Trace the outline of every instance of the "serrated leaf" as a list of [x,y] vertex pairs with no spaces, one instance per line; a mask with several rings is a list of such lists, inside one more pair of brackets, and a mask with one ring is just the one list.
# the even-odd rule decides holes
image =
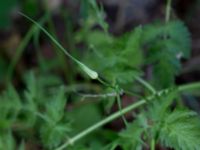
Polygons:
[[18,115],[21,108],[21,103],[20,98],[18,94],[15,90],[10,84],[8,88],[0,97],[1,101],[0,110],[0,130],[3,129],[9,129],[13,124],[16,120]]
[[190,55],[191,44],[189,31],[187,29],[183,23],[179,21],[173,21],[175,22],[170,22],[166,24],[157,24],[147,25],[144,29],[143,36],[144,36],[143,40],[143,44],[146,48],[148,50],[147,63],[149,63],[153,64],[153,79],[156,86],[160,88],[165,88],[170,86],[174,84],[175,76],[179,73],[181,69],[181,65],[180,58],[188,58]]
[[105,147],[105,150],[114,150],[118,147],[119,147],[123,150],[128,150],[132,149],[137,150],[142,150],[143,144],[144,143],[142,139],[142,134],[144,130],[140,125],[138,121],[136,121],[134,122],[129,124],[126,129],[122,130],[119,134],[119,137],[111,143]]
[[168,114],[165,118],[164,124],[160,131],[160,134],[159,139],[164,146],[169,147],[176,149],[185,150],[198,150],[200,146],[200,121],[196,113],[193,112],[188,110],[177,109],[170,114]]
[[155,96],[153,100],[154,101],[149,102],[149,105],[147,107],[148,111],[146,112],[146,116],[148,116],[150,120],[151,120],[156,123],[161,122],[162,122],[162,121],[165,117],[166,113],[170,112],[169,111],[170,106],[173,104],[178,96],[177,93],[177,89],[175,88],[170,88],[172,89],[168,89],[165,93],[164,91],[160,96],[156,95]]
[[[105,77],[107,79],[110,81],[117,82],[120,84],[125,84],[133,82],[135,80],[134,76],[138,75],[139,71],[138,70],[141,65],[143,61],[143,55],[140,47],[142,36],[142,29],[139,27],[133,31],[124,35],[124,36],[117,38],[111,37],[109,38],[110,40],[105,41],[108,37],[107,38],[107,35],[100,34],[96,34],[99,32],[94,31],[90,31],[92,32],[90,36],[96,36],[96,38],[89,38],[88,45],[93,45],[94,52],[93,54],[90,50],[88,54],[87,52],[87,56],[86,58],[87,62],[85,63],[89,64]],[[92,33],[94,32],[95,34]]]
[[66,108],[66,103],[67,99],[65,95],[65,91],[64,87],[60,87],[57,91],[56,95],[54,96],[50,102],[46,104],[46,114],[49,119],[55,122],[57,122],[61,120],[64,114],[65,106]]
[[50,148],[54,148],[61,144],[62,141],[67,140],[67,134],[71,129],[70,125],[68,124],[70,123],[57,123],[53,124],[49,123],[45,123],[41,128],[40,132],[40,136],[42,141],[45,146]]
[[10,131],[6,133],[1,133],[0,138],[0,150],[13,150],[17,147],[16,146],[15,140],[11,132]]
[[46,147],[53,148],[57,147],[62,141],[67,139],[67,133],[71,130],[69,121],[65,120],[64,116],[65,114],[66,103],[67,99],[65,93],[65,88],[63,87],[61,87],[56,90],[55,94],[47,104],[46,102],[46,109],[44,113],[43,114],[45,119],[44,119],[40,129],[40,136],[43,143]]

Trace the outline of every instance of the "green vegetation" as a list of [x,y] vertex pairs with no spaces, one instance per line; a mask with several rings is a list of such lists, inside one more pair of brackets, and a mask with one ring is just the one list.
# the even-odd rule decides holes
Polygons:
[[[29,31],[19,46],[16,54],[6,72],[7,76],[6,85],[7,89],[2,92],[0,96],[0,150],[25,150],[32,146],[37,149],[72,150],[113,150],[117,149],[128,150],[137,150],[148,149],[155,150],[157,146],[181,150],[198,150],[200,146],[200,119],[198,114],[185,106],[182,100],[185,93],[191,95],[196,91],[200,91],[200,82],[193,83],[182,85],[176,85],[175,79],[181,72],[181,60],[190,58],[191,47],[191,38],[188,30],[184,23],[179,20],[170,21],[170,0],[169,0],[167,8],[165,21],[160,21],[135,28],[129,32],[117,37],[112,35],[108,31],[108,25],[104,20],[104,14],[103,7],[98,5],[94,0],[84,0],[81,5],[83,13],[81,27],[75,31],[70,31],[72,43],[73,51],[65,49],[59,42],[53,29],[55,27],[44,28],[45,23],[51,22],[51,14],[47,13],[39,21],[35,21],[25,14],[21,13],[22,16],[33,24]],[[19,60],[25,48],[32,38],[37,48],[38,68],[27,71],[22,78],[26,88],[21,89],[17,89],[11,84],[16,64]],[[54,60],[45,60],[39,51],[39,36],[44,33],[55,46],[56,56]],[[118,118],[123,120],[123,129],[119,131],[114,131],[104,125],[111,123]],[[52,73],[51,70],[59,67],[62,69],[66,82],[57,74]],[[126,106],[123,105],[124,95],[131,99],[131,103]],[[79,43],[83,43],[81,50],[74,51]],[[127,119],[126,113],[130,114],[133,119]],[[146,79],[147,69],[152,70]],[[112,114],[112,109],[117,107],[117,111]],[[97,24],[100,28],[92,28]],[[77,76],[81,76],[81,79],[77,80]]]

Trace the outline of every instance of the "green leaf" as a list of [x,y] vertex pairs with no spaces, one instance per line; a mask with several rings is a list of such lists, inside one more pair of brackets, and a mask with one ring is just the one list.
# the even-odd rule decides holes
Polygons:
[[[88,52],[85,59],[87,64],[90,64],[91,67],[96,69],[99,72],[107,79],[110,81],[114,82],[118,82],[120,84],[124,84],[131,83],[135,80],[134,76],[137,76],[139,73],[139,67],[142,65],[143,61],[143,55],[140,46],[142,38],[142,31],[141,27],[137,27],[133,32],[125,34],[124,36],[116,38],[110,36],[109,38],[107,35],[100,34],[100,32],[94,31],[89,31],[91,32],[88,36],[88,45],[92,46],[92,48],[93,52],[89,51]],[[108,39],[110,40],[105,40]]]
[[137,150],[142,150],[142,148],[144,143],[142,139],[142,133],[144,132],[144,128],[142,128],[142,127],[138,121],[134,121],[133,123],[128,124],[128,126],[123,130],[119,133],[119,137],[110,144],[105,147],[105,150],[114,150],[118,147],[119,147],[123,150],[128,150],[132,149]]
[[181,63],[180,59],[183,58],[189,58],[190,54],[191,47],[191,43],[190,36],[189,32],[183,23],[179,21],[173,21],[175,22],[170,22],[166,24],[156,24],[148,25],[144,28],[143,37],[143,46],[148,50],[147,53],[147,64],[151,63],[153,66],[153,79],[156,86],[160,88],[165,88],[170,86],[174,84],[174,80],[176,75],[180,72],[181,68]]
[[136,28],[135,27],[134,31],[132,31],[127,40],[126,42],[125,40],[126,46],[125,44],[125,48],[126,49],[122,50],[122,57],[124,57],[126,59],[127,65],[130,65],[130,67],[136,67],[136,68],[142,64],[143,62],[143,53],[141,47],[142,37],[142,33],[143,31],[141,27],[140,26]]
[[0,130],[8,129],[11,128],[11,127],[17,119],[17,117],[20,111],[21,107],[21,101],[19,96],[13,87],[10,85],[6,91],[0,96],[1,103],[0,108],[0,117],[1,115],[0,120]]
[[[41,112],[41,110],[45,109],[46,105],[50,105],[51,101],[49,104],[50,99],[55,98],[54,101],[57,97],[58,99],[62,97],[60,96],[59,98],[59,94],[61,95],[61,92],[63,92],[63,90],[59,91],[61,89],[56,88],[55,90],[49,90],[50,87],[52,87],[60,85],[61,82],[60,81],[57,77],[50,75],[45,74],[39,75],[36,77],[33,72],[28,72],[25,77],[25,81],[27,86],[27,90],[25,90],[24,95],[24,100],[25,100],[24,104],[23,111],[21,114],[22,118],[21,116],[20,121],[24,123],[27,127],[33,127],[37,121],[38,118],[47,119],[48,117],[43,115]],[[58,110],[53,109],[52,112],[53,110],[57,111]],[[54,117],[56,116],[51,116]]]
[[0,136],[0,150],[12,150],[16,149],[16,145],[15,140],[11,132],[10,131],[6,133],[1,133]]
[[64,87],[60,87],[57,91],[56,95],[54,96],[50,102],[46,104],[46,116],[51,120],[54,122],[57,122],[61,120],[64,115],[64,112],[66,107],[66,103],[67,99],[65,93],[65,89]]
[[45,147],[51,148],[51,149],[56,147],[61,144],[64,140],[67,140],[68,136],[67,137],[67,132],[68,134],[70,130],[71,132],[71,128],[69,123],[56,123],[56,121],[55,124],[54,124],[47,122],[43,124],[40,130],[40,135],[42,142],[43,143]]
[[165,117],[164,124],[161,130],[160,129],[160,134],[159,139],[164,146],[176,149],[185,150],[198,150],[200,146],[200,122],[199,118],[195,112],[184,109],[177,109],[172,112],[172,113]]
[[178,96],[177,95],[177,90],[176,88],[172,88],[167,90],[169,91],[166,93],[164,93],[160,96],[155,96],[154,100],[148,104],[150,105],[146,106],[148,107],[148,111],[146,113],[147,115],[151,120],[152,121],[156,124],[157,123],[162,122],[165,117],[166,113],[170,112],[169,111],[169,109],[173,102],[175,102],[175,100]]
[[42,97],[41,98],[42,92],[42,90],[41,90],[39,85],[33,73],[34,72],[31,72],[27,74],[26,78],[27,90],[24,91],[24,100],[25,98],[24,110],[21,115],[24,117],[20,120],[28,127],[33,127],[35,124],[37,118],[38,106],[39,101]]
[[66,104],[67,99],[65,93],[65,88],[63,87],[61,87],[55,90],[55,96],[52,97],[48,103],[46,103],[46,108],[45,112],[43,116],[44,119],[40,129],[40,136],[43,143],[46,147],[53,148],[57,147],[62,141],[67,139],[67,133],[71,130],[70,123],[66,118],[67,117],[65,112]]
[[92,104],[88,104],[86,105],[82,105],[78,107],[73,109],[72,111],[68,112],[68,114],[72,121],[72,127],[77,130],[73,130],[72,134],[73,133],[74,134],[78,133],[95,123],[101,120],[101,114],[99,108],[98,109],[97,105]]

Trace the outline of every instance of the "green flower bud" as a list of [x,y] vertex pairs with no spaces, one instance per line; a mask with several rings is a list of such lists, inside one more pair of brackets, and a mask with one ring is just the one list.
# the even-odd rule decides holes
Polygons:
[[94,71],[85,65],[81,63],[79,63],[79,65],[83,71],[89,75],[91,79],[97,79],[98,77],[98,73]]

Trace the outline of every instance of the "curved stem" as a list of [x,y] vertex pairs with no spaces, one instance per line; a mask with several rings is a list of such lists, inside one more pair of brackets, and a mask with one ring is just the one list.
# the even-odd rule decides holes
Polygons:
[[166,23],[169,22],[170,18],[171,8],[171,4],[172,0],[167,0],[166,12],[165,21]]
[[135,79],[145,87],[153,94],[157,93],[156,92],[156,91],[153,86],[152,86],[146,81],[138,76],[136,76]]
[[[117,103],[120,113],[122,109],[122,106],[120,96],[121,92],[118,86],[113,86],[110,84],[104,81],[100,78],[97,78],[98,81],[102,84],[108,87],[109,87],[113,88],[116,92]],[[128,122],[127,122],[125,117],[124,114],[121,113],[121,116],[123,121],[126,126],[128,125]]]
[[97,79],[98,77],[98,73],[91,69],[80,61],[71,55],[57,40],[44,28],[38,23],[26,15],[22,13],[18,13],[21,15],[26,18],[33,23],[48,36],[53,43],[67,56],[78,65],[79,65],[79,66],[82,70],[83,71],[92,79]]
[[[22,55],[23,52],[31,39],[36,32],[37,28],[38,27],[34,24],[29,30],[27,34],[25,36],[21,42],[21,44],[17,47],[15,56],[11,61],[11,62],[8,67],[7,76],[7,81],[10,82],[12,80],[13,74],[14,69],[17,63],[20,59]],[[39,21],[39,24],[44,24],[44,23],[48,18],[49,16],[48,15],[44,15]]]
[[178,91],[182,92],[185,91],[189,91],[200,88],[200,82],[195,82],[197,83],[192,83],[183,85],[178,87]]
[[128,126],[128,123],[123,113],[122,112],[122,106],[121,101],[120,94],[121,93],[117,92],[117,102],[119,111],[121,114],[122,119],[125,125]]
[[104,81],[99,77],[96,79],[103,85],[107,87],[109,87],[115,89],[115,87],[108,83]]
[[120,111],[118,111],[115,113],[111,115],[97,123],[88,128],[72,138],[61,146],[62,147],[60,147],[55,150],[62,150],[66,147],[70,145],[73,145],[74,143],[75,142],[92,132],[98,128],[119,117],[121,117],[121,114],[124,114],[142,105],[146,103],[146,101],[144,100],[142,100],[138,102],[133,105],[131,105],[125,108]]
[[125,89],[121,89],[124,91],[122,92],[128,95],[133,96],[134,96],[141,99],[143,97],[137,93],[135,93],[131,91]]
[[[121,117],[121,115],[126,113],[139,107],[147,103],[145,99],[142,99],[137,102],[124,108],[120,111],[118,111],[115,113],[100,121],[83,131],[73,137],[65,143],[56,149],[57,150],[62,150],[67,147],[67,146],[72,145],[77,141],[84,137],[85,136],[89,134],[100,127],[110,122],[119,117]],[[200,82],[196,82],[198,83],[195,83],[184,85],[178,87],[178,92],[180,92],[192,90],[199,88],[200,90]],[[152,95],[146,98],[149,100],[150,100],[154,99],[154,95]],[[158,92],[157,91],[157,95],[162,95],[163,91],[167,90],[166,89]]]

